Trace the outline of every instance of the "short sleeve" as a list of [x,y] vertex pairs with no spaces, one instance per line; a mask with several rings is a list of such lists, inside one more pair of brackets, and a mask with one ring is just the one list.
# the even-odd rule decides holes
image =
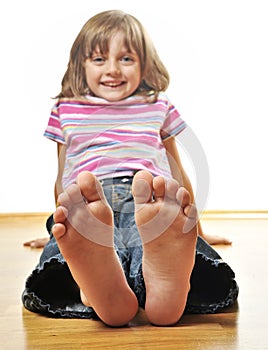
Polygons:
[[170,137],[178,135],[179,133],[183,131],[186,127],[187,126],[185,122],[181,117],[178,111],[177,110],[171,102],[167,99],[166,104],[167,102],[167,114],[161,129],[161,136],[162,140],[166,140]]
[[57,105],[54,105],[51,111],[51,112],[47,127],[43,135],[49,139],[50,139],[59,143],[65,144],[65,141],[61,125],[61,123]]

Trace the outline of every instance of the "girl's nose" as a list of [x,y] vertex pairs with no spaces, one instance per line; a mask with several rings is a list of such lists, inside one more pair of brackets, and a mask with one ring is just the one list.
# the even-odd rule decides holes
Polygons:
[[119,62],[116,60],[108,60],[107,63],[107,74],[114,75],[120,75],[120,71]]

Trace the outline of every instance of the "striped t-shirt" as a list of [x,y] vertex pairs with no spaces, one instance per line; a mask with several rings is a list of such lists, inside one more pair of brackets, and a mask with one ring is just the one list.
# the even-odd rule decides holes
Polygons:
[[166,95],[161,93],[155,103],[144,102],[144,98],[133,96],[119,102],[109,102],[100,98],[88,96],[86,100],[77,100],[73,98],[60,98],[52,109],[50,118],[44,135],[49,138],[66,146],[66,157],[62,183],[64,189],[73,182],[81,171],[87,170],[93,173],[100,179],[131,175],[138,170],[144,169],[149,171],[154,175],[171,176],[167,155],[162,141],[170,136],[174,136],[181,132],[186,126],[178,112],[170,102]]

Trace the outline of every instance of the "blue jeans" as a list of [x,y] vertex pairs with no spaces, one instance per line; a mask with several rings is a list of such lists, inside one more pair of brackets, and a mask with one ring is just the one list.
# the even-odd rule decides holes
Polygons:
[[[54,223],[51,215],[47,221],[47,229],[50,235],[50,240],[44,248],[38,264],[32,273],[27,279],[25,289],[22,295],[22,300],[26,309],[51,317],[70,318],[98,318],[93,309],[82,304],[80,297],[80,290],[73,278],[52,234],[51,229]],[[132,177],[109,179],[101,181],[105,195],[114,213],[114,245],[129,285],[137,297],[140,307],[144,308],[146,297],[146,291],[142,271],[142,243],[134,219],[134,203],[131,190],[132,182]],[[196,256],[195,265],[191,277],[191,287],[184,313],[215,313],[234,303],[238,295],[238,288],[233,271],[221,258],[214,249],[205,242],[202,238],[198,237],[196,248]]]

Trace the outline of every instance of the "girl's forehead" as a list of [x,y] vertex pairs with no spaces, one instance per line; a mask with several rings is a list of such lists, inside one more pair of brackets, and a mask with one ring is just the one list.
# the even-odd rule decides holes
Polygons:
[[135,43],[122,32],[115,32],[115,33],[105,36],[98,36],[94,39],[91,42],[89,46],[90,46],[90,51],[93,52],[97,52],[106,53],[109,51],[111,43],[114,40],[120,49],[123,50],[131,52],[135,52],[137,51],[133,48],[135,47]]

